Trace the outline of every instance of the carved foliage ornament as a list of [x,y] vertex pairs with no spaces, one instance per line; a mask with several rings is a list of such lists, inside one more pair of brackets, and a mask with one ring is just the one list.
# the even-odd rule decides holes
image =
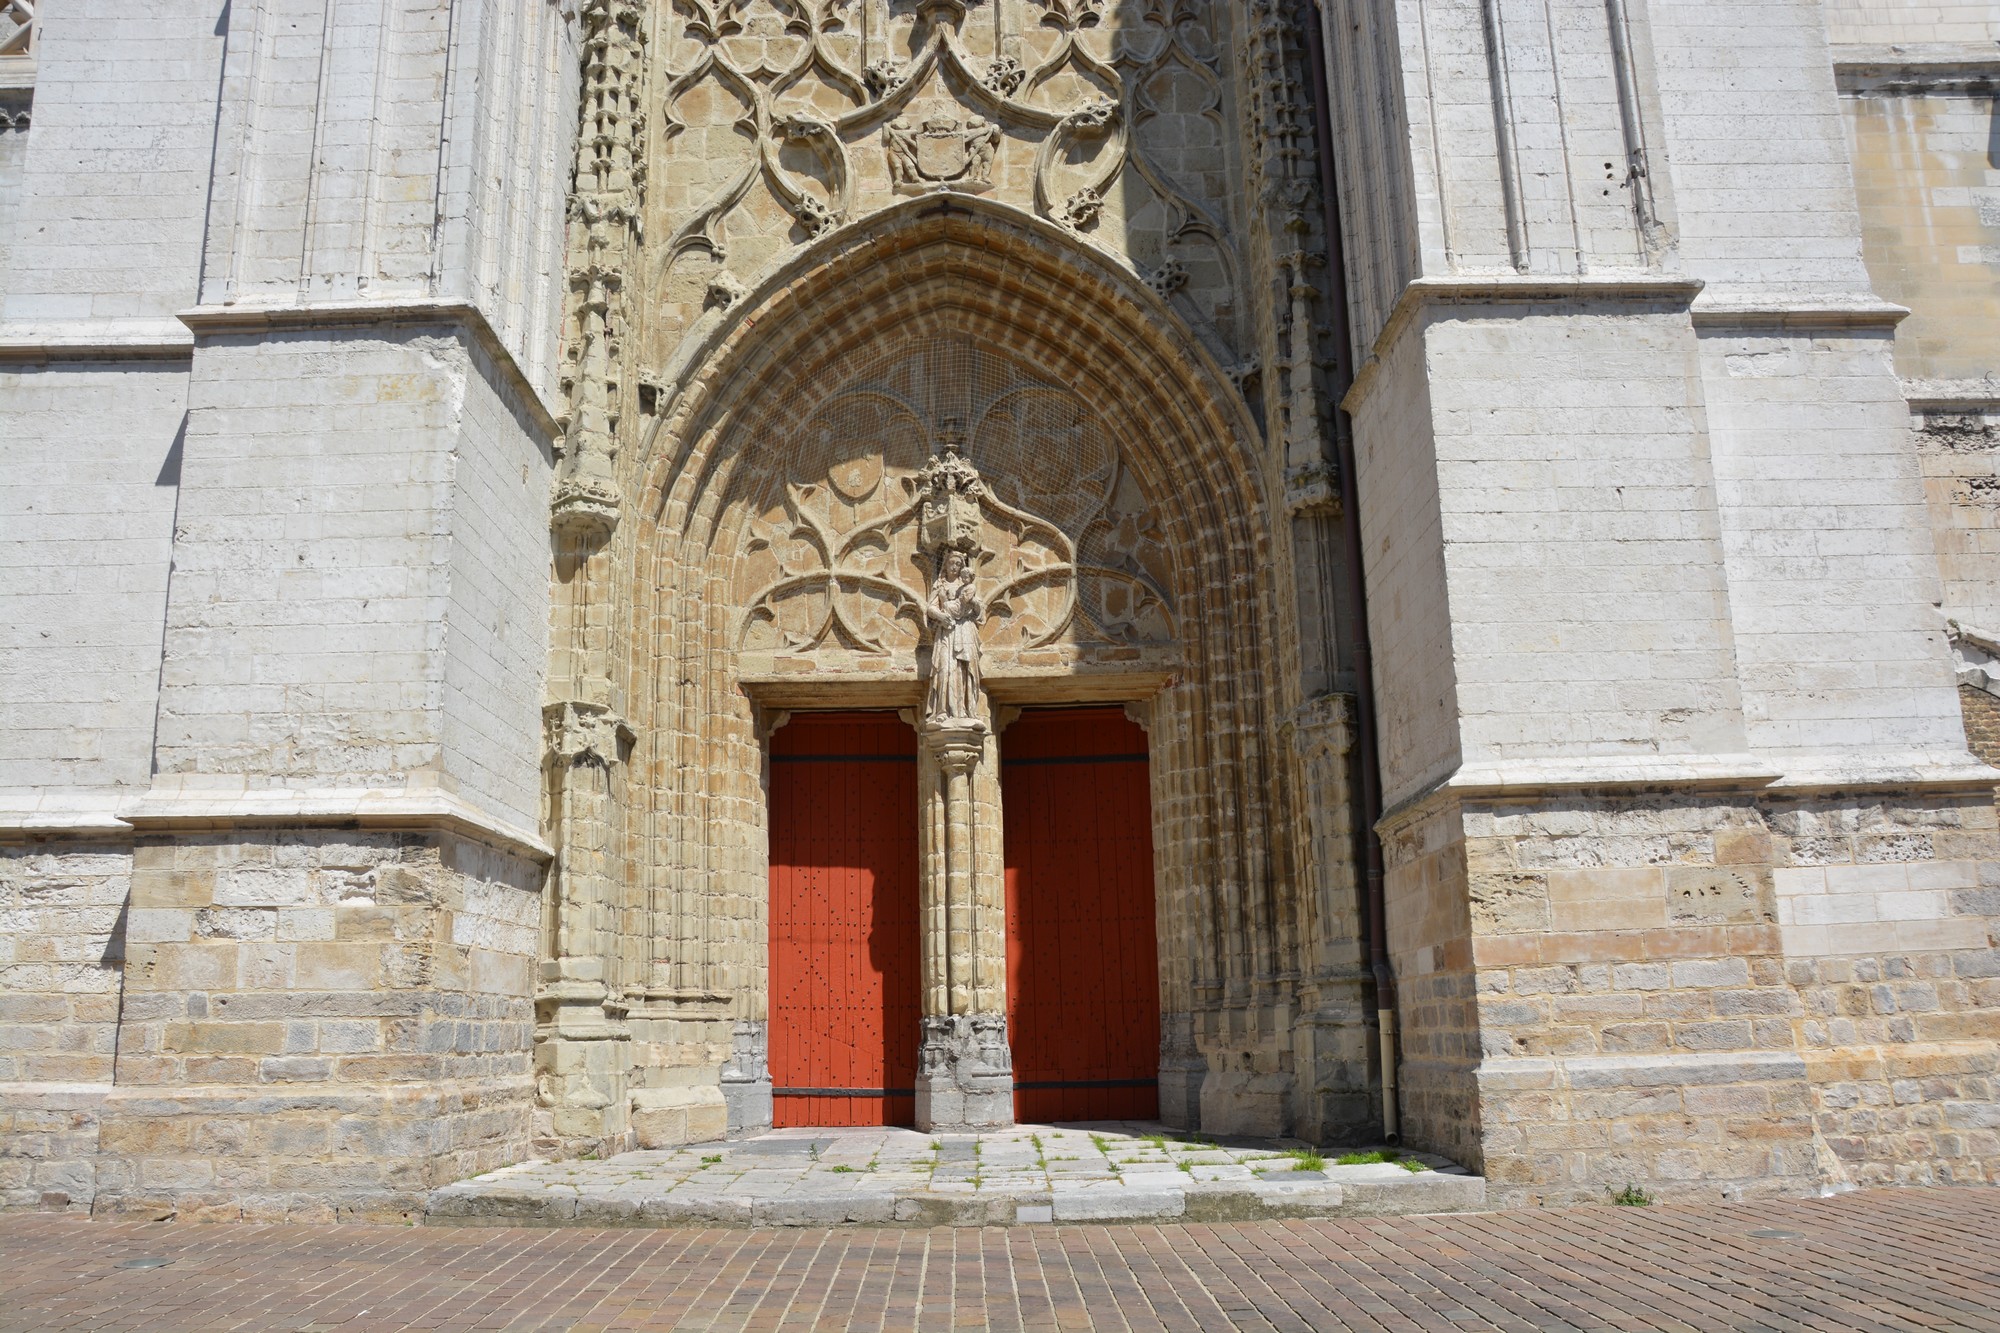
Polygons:
[[[1215,205],[1134,150],[1130,128],[1170,109],[1159,90],[1175,89],[1172,113],[1210,118],[1220,134],[1218,57],[1197,34],[1199,11],[1182,0],[1147,0],[1100,54],[1080,34],[1102,25],[1102,0],[987,0],[1031,10],[1031,24],[1055,38],[985,56],[974,55],[962,33],[966,7],[957,0],[930,0],[918,6],[909,40],[869,30],[869,9],[850,0],[672,0],[681,20],[676,49],[687,53],[668,74],[659,104],[668,145],[695,127],[711,128],[719,106],[755,143],[747,161],[716,191],[684,212],[667,247],[666,263],[697,249],[722,262],[730,255],[727,220],[761,180],[810,238],[847,221],[856,209],[857,149],[879,153],[891,188],[901,192],[997,187],[1000,159],[1031,147],[1032,207],[1072,230],[1092,227],[1119,176],[1130,167],[1163,203],[1166,246],[1198,237],[1221,250],[1227,244]],[[1099,90],[1066,107],[1050,104],[1046,87],[1078,84]]]

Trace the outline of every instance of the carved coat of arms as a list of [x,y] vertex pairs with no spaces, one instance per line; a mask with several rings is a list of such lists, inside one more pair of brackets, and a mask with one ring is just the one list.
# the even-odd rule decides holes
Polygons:
[[989,186],[993,162],[1001,135],[1001,127],[976,116],[964,121],[949,113],[938,112],[913,125],[909,119],[899,117],[884,130],[892,185],[905,192],[940,186],[965,189],[983,189]]

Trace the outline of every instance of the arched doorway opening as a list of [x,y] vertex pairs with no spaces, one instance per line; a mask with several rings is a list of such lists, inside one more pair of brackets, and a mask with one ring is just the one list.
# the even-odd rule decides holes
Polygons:
[[[1197,1048],[1201,1023],[1228,1043],[1283,1032],[1284,976],[1302,927],[1293,880],[1303,824],[1290,810],[1296,767],[1279,732],[1288,673],[1269,668],[1294,630],[1278,587],[1288,552],[1265,529],[1264,478],[1241,409],[1212,363],[1136,281],[1080,251],[1074,238],[997,205],[930,199],[893,209],[839,235],[734,307],[702,354],[709,367],[661,420],[643,455],[651,507],[634,525],[633,677],[642,893],[652,915],[653,971],[678,993],[725,995],[735,1014],[738,1050],[770,1041],[774,978],[769,925],[776,777],[787,718],[815,710],[899,710],[917,737],[920,1031],[917,1120],[974,1125],[1014,1111],[1008,1047],[1005,732],[1014,709],[1128,703],[1146,727],[1144,830],[1151,847],[1158,1111],[1172,1123],[1194,1123],[1215,1054]],[[938,704],[938,585],[949,567],[964,577],[977,687]]]

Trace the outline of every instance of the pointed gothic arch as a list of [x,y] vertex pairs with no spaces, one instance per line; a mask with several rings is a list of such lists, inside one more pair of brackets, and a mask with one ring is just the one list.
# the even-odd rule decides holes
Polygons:
[[[960,406],[972,461],[991,475],[994,519],[1024,542],[1034,521],[1056,551],[1065,524],[1029,503],[1094,485],[1093,447],[1127,483],[1117,528],[1150,533],[1146,551],[1091,557],[1092,529],[1069,532],[1070,617],[1052,638],[1003,644],[988,678],[995,700],[1112,699],[1138,704],[1151,730],[1162,999],[1162,1108],[1170,1119],[1193,1123],[1205,1070],[1231,1068],[1231,1034],[1247,1048],[1284,1006],[1305,910],[1294,884],[1303,854],[1296,761],[1284,738],[1292,673],[1279,669],[1297,634],[1283,581],[1291,552],[1270,530],[1272,463],[1256,455],[1257,431],[1213,357],[1140,281],[1062,230],[990,201],[931,196],[892,207],[815,245],[727,306],[668,381],[687,385],[622,461],[621,489],[634,500],[613,544],[612,614],[633,744],[626,796],[631,908],[647,915],[651,975],[679,995],[730,997],[739,1027],[764,1019],[762,732],[785,706],[914,706],[921,693],[917,626],[877,587],[873,637],[815,605],[796,626],[777,623],[776,650],[752,652],[745,631],[772,567],[773,526],[800,525],[804,546],[829,547],[828,524],[902,514],[946,411],[911,401],[926,389],[910,358],[941,355],[992,391],[977,404],[978,385],[930,384]],[[1168,608],[1120,644],[1083,605],[1092,568],[1113,580],[1138,568]],[[1072,415],[1059,447],[989,430],[995,403],[1039,396]],[[906,540],[883,535],[874,570],[921,580]],[[885,402],[876,419],[827,423],[829,400]],[[873,429],[881,443],[872,459],[846,447]],[[833,462],[868,474],[843,492]],[[1048,474],[1033,486],[1012,473],[1039,467]],[[1228,1123],[1227,1107],[1209,1107],[1207,1124]]]

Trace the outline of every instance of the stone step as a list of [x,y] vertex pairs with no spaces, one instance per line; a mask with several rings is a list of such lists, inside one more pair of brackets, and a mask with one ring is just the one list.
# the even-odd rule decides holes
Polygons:
[[735,1143],[626,1154],[599,1162],[526,1163],[434,1190],[423,1219],[430,1226],[973,1226],[1097,1222],[1207,1222],[1468,1211],[1485,1207],[1485,1181],[1436,1156],[1393,1152],[1394,1160],[1306,1169],[1311,1157],[1279,1143],[1183,1138],[1137,1125],[1032,1127],[986,1135],[926,1136],[903,1130],[782,1131]]

